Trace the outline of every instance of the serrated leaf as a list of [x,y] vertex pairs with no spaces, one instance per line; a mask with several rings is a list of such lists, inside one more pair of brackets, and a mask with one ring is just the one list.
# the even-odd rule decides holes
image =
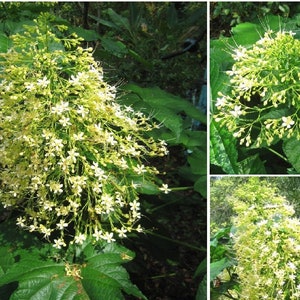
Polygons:
[[259,154],[255,154],[248,157],[240,162],[239,161],[239,166],[240,174],[266,174],[266,170],[265,169],[264,164],[261,160],[259,156]]
[[55,263],[51,261],[44,261],[37,259],[26,258],[21,260],[13,265],[5,275],[0,278],[0,286],[16,281],[18,281],[19,285],[16,291],[12,295],[10,299],[11,300],[29,299],[34,300],[46,299],[65,300],[69,299],[72,300],[85,300],[89,299],[81,284],[77,282],[71,277],[65,276],[65,268],[63,264]]
[[239,172],[237,160],[238,156],[236,145],[236,141],[232,135],[232,134],[227,131],[227,129],[219,127],[221,126],[212,119],[210,127],[210,163],[219,166],[227,173],[230,174],[238,174]]
[[134,254],[129,250],[115,244],[106,246],[101,250],[96,250],[92,245],[85,245],[82,250],[85,255],[85,262],[81,264],[69,265],[69,270],[77,270],[79,272],[67,275],[66,271],[67,265],[64,263],[59,263],[49,260],[43,260],[38,257],[31,257],[31,253],[27,251],[27,257],[24,252],[19,261],[14,263],[7,273],[0,277],[0,286],[14,282],[18,282],[18,288],[12,292],[10,300],[38,300],[42,299],[57,300],[95,300],[118,299],[124,299],[122,292],[136,296],[142,299],[146,299],[136,286],[131,283],[129,276],[126,270],[121,264],[133,258]]
[[300,142],[298,139],[294,138],[292,138],[285,140],[283,143],[283,150],[287,157],[289,161],[297,172],[300,173],[300,154],[299,156],[300,150]]
[[[101,253],[95,253],[87,259],[86,267],[82,269],[83,284],[92,299],[98,300],[113,299],[124,299],[121,292],[123,289],[127,294],[136,296],[141,298],[146,299],[136,286],[131,283],[126,269],[121,266],[121,264],[133,258],[134,254],[129,250],[114,243],[110,243],[104,248]],[[98,298],[100,294],[102,298]]]

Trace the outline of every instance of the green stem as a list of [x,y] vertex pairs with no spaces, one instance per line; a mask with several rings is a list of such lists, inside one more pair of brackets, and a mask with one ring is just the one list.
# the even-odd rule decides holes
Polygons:
[[179,187],[169,188],[173,191],[182,191],[189,190],[195,188],[192,186],[189,186],[185,187]]
[[176,276],[176,273],[168,273],[170,274],[164,274],[150,277],[152,278],[150,279],[156,279],[170,277]]
[[266,147],[267,149],[282,159],[287,162],[289,162],[288,159],[273,149],[268,147]]

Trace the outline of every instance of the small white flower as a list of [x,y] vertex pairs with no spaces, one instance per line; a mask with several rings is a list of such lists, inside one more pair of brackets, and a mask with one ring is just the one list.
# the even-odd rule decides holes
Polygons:
[[26,219],[22,217],[18,217],[17,219],[17,223],[16,224],[21,227],[25,227],[26,225],[25,226]]
[[117,229],[118,234],[120,238],[124,238],[128,235],[126,235],[127,230],[126,229],[122,227],[121,229]]
[[139,210],[140,206],[140,204],[137,200],[133,200],[135,201],[129,203],[129,204],[131,208],[129,208],[133,211]]
[[60,230],[64,230],[64,227],[65,229],[68,225],[69,224],[64,221],[66,220],[61,219],[59,223],[56,224],[57,228]]
[[62,245],[64,248],[66,245],[66,244],[63,239],[59,238],[60,239],[54,239],[54,242],[53,247],[59,249],[61,249]]
[[30,91],[34,90],[35,86],[33,83],[25,83],[25,88],[29,91]]
[[137,166],[133,168],[136,173],[139,174],[139,175],[144,173],[147,172],[147,171],[144,165],[140,165],[138,164]]
[[64,116],[63,115],[59,121],[60,124],[64,127],[70,126],[71,125],[70,120],[70,118]]
[[81,105],[79,107],[78,105],[77,113],[83,117],[84,119],[85,117],[88,113],[88,110],[86,109]]
[[222,107],[226,105],[226,98],[224,97],[219,97],[218,96],[217,101],[215,105],[217,107]]
[[241,46],[236,49],[235,50],[235,55],[234,53],[233,58],[237,61],[238,61],[245,57],[246,55],[247,49],[244,47]]
[[80,234],[76,236],[75,236],[74,240],[76,244],[81,244],[81,246],[86,239],[86,235],[84,234]]
[[82,132],[77,133],[79,134],[73,134],[73,137],[75,141],[82,141],[84,138],[84,133]]
[[109,243],[116,241],[115,240],[113,237],[113,233],[111,232],[112,233],[106,232],[103,236],[102,238],[108,242]]
[[168,184],[163,184],[161,185],[163,186],[158,189],[160,190],[166,194],[168,194],[171,190],[170,188],[169,190]]
[[103,238],[103,232],[100,230],[99,232],[98,230],[97,228],[93,234],[93,236],[96,240],[97,242],[98,240]]
[[283,120],[282,127],[287,127],[288,129],[291,128],[292,124],[293,126],[294,124],[295,123],[291,117],[292,116],[284,117],[286,116],[282,117],[282,122]]
[[235,109],[229,112],[235,117],[238,117],[244,113],[241,111],[241,106],[236,105],[234,108]]
[[37,82],[40,87],[45,88],[47,87],[50,82],[47,78],[48,77],[43,77],[43,79],[38,79],[38,80]]

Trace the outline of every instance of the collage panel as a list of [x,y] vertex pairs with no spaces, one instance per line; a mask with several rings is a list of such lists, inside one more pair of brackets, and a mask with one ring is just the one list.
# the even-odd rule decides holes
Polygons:
[[299,17],[300,11],[298,3],[272,2],[213,2],[209,5],[211,10],[210,35],[210,76],[211,98],[210,149],[211,174],[299,174],[300,166],[298,155],[300,149],[299,112],[299,80],[300,76],[298,54],[300,47]]
[[210,233],[211,237],[210,244],[210,276],[212,280],[210,284],[210,300],[241,299],[300,299],[300,277],[299,273],[300,265],[300,203],[299,199],[300,185],[300,177],[278,176],[227,176],[211,176],[210,181]]
[[207,89],[208,1],[125,2],[121,1],[1,1],[0,8],[0,300],[136,300],[207,300],[207,157]]
[[210,166],[208,187],[209,191],[209,268],[208,299],[216,300],[235,299],[300,299],[300,238],[300,204],[299,200],[300,180],[300,166],[299,161],[300,145],[299,98],[300,62],[299,58],[300,42],[299,20],[300,8],[297,2],[220,2],[210,2],[210,40],[209,51],[210,73],[210,123],[209,154]]

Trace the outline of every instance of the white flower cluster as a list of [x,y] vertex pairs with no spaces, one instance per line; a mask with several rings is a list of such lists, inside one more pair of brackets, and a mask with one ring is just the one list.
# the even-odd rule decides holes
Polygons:
[[226,73],[230,76],[230,91],[226,94],[219,92],[219,96],[216,100],[215,105],[217,109],[214,119],[233,133],[235,137],[239,138],[240,143],[249,146],[257,147],[269,145],[281,139],[289,138],[293,136],[300,140],[299,121],[299,83],[300,75],[299,68],[300,64],[299,61],[300,41],[294,38],[294,33],[282,31],[275,33],[271,31],[267,31],[263,37],[253,45],[247,48],[240,46],[236,49],[232,55],[235,62],[231,70]]
[[[90,236],[96,241],[101,239],[111,242],[117,237],[124,237],[133,230],[141,231],[141,227],[137,223],[141,216],[136,182],[155,181],[158,170],[146,164],[144,157],[166,155],[168,151],[164,141],[155,141],[151,138],[146,138],[143,132],[151,130],[157,125],[151,123],[149,118],[129,107],[121,106],[116,100],[116,89],[103,81],[102,68],[95,62],[89,49],[85,50],[80,47],[68,51],[56,50],[47,53],[47,43],[54,41],[63,45],[65,40],[59,40],[51,31],[43,32],[40,25],[42,21],[38,20],[36,26],[28,27],[28,32],[14,37],[15,46],[9,52],[1,55],[2,69],[0,76],[0,159],[1,171],[0,178],[1,190],[0,197],[4,206],[15,208],[25,213],[16,220],[19,226],[30,231],[37,231],[47,239],[51,240],[56,248],[65,247],[68,241],[81,244]],[[80,41],[74,38],[71,44],[76,46]],[[162,185],[162,191],[169,192],[168,186]],[[39,39],[39,47],[36,46],[36,35]],[[20,46],[25,51],[19,51]]]

